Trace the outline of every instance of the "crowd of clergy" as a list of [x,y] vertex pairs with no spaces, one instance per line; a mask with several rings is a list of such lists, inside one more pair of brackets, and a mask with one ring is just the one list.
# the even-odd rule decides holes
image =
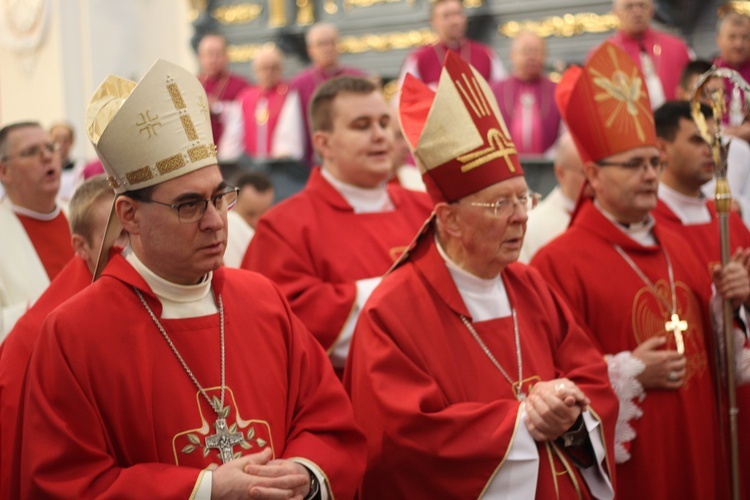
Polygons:
[[[336,26],[316,23],[305,34],[311,66],[285,82],[283,52],[265,44],[252,59],[253,84],[228,70],[226,39],[210,32],[198,44],[200,75],[159,59],[137,83],[111,74],[96,90],[86,109],[86,134],[98,157],[89,163],[71,158],[75,131],[64,121],[46,128],[33,119],[0,127],[0,500],[8,498],[505,499],[750,499],[750,122],[743,92],[730,90],[723,78],[702,76],[713,68],[729,68],[750,81],[750,1],[729,1],[719,11],[714,60],[697,60],[683,39],[653,27],[653,0],[612,0],[619,30],[554,82],[545,75],[546,41],[529,30],[516,35],[505,63],[490,47],[466,38],[467,18],[460,0],[434,0],[429,15],[438,42],[416,49],[404,60],[395,97],[388,101],[378,80],[365,69],[340,65]],[[244,158],[298,162],[310,172],[304,189],[284,199],[263,171],[224,168]],[[726,160],[728,184],[734,196],[728,215],[729,255],[722,259],[715,174],[718,149]],[[525,158],[551,160],[558,185],[541,201],[524,178]],[[724,376],[729,364],[737,380],[730,399]]]

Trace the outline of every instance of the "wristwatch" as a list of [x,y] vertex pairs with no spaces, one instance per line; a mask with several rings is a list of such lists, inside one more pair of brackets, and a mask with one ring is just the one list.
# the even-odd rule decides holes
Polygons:
[[316,475],[308,468],[306,468],[310,477],[310,487],[309,492],[304,498],[304,500],[312,500],[320,498],[320,485]]

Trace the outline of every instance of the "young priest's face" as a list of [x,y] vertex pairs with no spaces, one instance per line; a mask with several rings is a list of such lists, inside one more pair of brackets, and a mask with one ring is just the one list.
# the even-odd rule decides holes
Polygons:
[[390,126],[391,112],[380,92],[375,91],[368,94],[342,92],[337,95],[332,104],[332,127],[330,131],[319,131],[315,133],[319,136],[317,145],[323,158],[323,166],[340,181],[362,188],[374,188],[389,178],[391,167],[391,155],[393,147],[393,131]]
[[[210,201],[200,220],[189,222],[180,222],[176,209],[155,203],[133,201],[133,225],[125,227],[131,235],[131,244],[136,254],[148,268],[163,278],[178,284],[195,284],[210,271],[217,269],[222,263],[227,241],[227,220],[226,211],[218,210]],[[225,191],[227,187],[216,164],[170,180],[158,185],[152,193],[151,199],[162,203],[175,204],[210,198]]]

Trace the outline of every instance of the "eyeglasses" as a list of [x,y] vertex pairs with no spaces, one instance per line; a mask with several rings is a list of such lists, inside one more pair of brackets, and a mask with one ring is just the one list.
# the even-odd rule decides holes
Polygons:
[[634,158],[625,162],[603,161],[597,161],[596,164],[604,167],[611,166],[615,166],[623,168],[632,172],[635,172],[639,170],[644,172],[647,171],[649,166],[654,169],[657,173],[661,173],[664,169],[665,165],[658,156],[647,158]]
[[207,209],[209,201],[213,204],[217,211],[223,214],[232,209],[236,204],[239,193],[239,188],[228,186],[227,190],[208,199],[197,199],[184,202],[177,204],[170,204],[152,200],[137,200],[143,202],[156,204],[169,207],[176,210],[178,215],[178,220],[183,223],[191,223],[200,220]]
[[13,155],[7,155],[1,160],[6,161],[14,157],[28,158],[41,157],[43,153],[55,154],[60,151],[60,144],[56,143],[48,143],[44,144],[31,146]]
[[542,196],[538,193],[530,191],[518,197],[508,198],[503,198],[491,203],[483,202],[471,202],[470,205],[478,207],[489,208],[493,209],[493,216],[500,217],[510,216],[515,209],[516,204],[522,206],[527,212],[533,209],[538,203],[541,197]]

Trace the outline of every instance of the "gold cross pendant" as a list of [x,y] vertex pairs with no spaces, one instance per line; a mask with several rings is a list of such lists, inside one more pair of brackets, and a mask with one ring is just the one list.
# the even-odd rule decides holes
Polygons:
[[665,322],[665,331],[674,333],[676,348],[677,352],[682,355],[685,351],[685,347],[683,335],[682,333],[688,329],[688,325],[687,321],[681,319],[677,313],[672,313],[670,321]]

